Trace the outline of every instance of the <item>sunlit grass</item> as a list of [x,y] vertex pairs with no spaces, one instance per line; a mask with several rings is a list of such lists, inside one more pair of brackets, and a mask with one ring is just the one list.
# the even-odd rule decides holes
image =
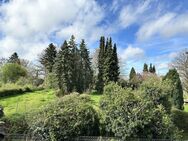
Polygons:
[[22,95],[14,96],[6,98],[0,99],[0,106],[1,104],[4,108],[5,117],[6,116],[8,117],[14,114],[21,114],[32,111],[33,110],[37,109],[43,105],[45,105],[56,98],[53,90],[42,90],[40,91],[30,92]]
[[188,112],[188,104],[185,104],[184,107],[184,111]]

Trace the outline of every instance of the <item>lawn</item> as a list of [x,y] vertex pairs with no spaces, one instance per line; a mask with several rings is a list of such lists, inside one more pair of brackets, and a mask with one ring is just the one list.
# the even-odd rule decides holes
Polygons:
[[29,111],[37,109],[43,105],[44,105],[55,99],[54,91],[52,90],[41,90],[39,91],[31,92],[21,95],[13,96],[6,98],[1,99],[0,102],[0,106],[1,104],[4,108],[4,112],[7,117],[11,116],[15,114],[22,114]]
[[188,112],[188,104],[185,104],[184,107],[184,111]]

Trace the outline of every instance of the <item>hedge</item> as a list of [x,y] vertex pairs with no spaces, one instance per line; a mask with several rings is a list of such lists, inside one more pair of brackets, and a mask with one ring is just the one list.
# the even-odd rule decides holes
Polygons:
[[2,89],[4,88],[0,89],[0,98],[5,97],[17,95],[22,94],[26,92],[31,92],[32,90],[28,87],[22,87],[24,88],[19,87],[18,88],[14,88],[6,89],[8,88],[4,89]]

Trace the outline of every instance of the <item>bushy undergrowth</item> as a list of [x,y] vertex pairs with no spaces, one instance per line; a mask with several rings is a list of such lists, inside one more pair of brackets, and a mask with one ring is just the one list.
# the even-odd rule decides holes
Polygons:
[[[163,94],[166,95],[160,89],[159,85],[152,86],[154,85],[151,80],[150,83],[145,84],[145,87],[152,88],[147,91],[142,90],[134,91],[128,89],[124,89],[114,83],[107,85],[104,90],[104,95],[100,103],[100,106],[102,110],[103,116],[104,125],[106,132],[112,136],[120,137],[124,140],[130,140],[133,138],[144,138],[153,139],[151,138],[160,139],[175,139],[179,137],[179,133],[177,129],[173,123],[171,117],[163,104],[163,101],[157,96],[161,96],[163,99]],[[152,99],[145,96],[143,100],[143,95],[152,95]]]
[[57,101],[48,105],[43,109],[33,115],[31,115],[30,124],[30,130],[32,131],[33,135],[38,137],[42,140],[51,140],[55,141],[64,140],[68,140],[77,136],[92,136],[99,135],[99,117],[97,113],[91,104],[91,102],[90,98],[86,95],[70,94],[61,98]]

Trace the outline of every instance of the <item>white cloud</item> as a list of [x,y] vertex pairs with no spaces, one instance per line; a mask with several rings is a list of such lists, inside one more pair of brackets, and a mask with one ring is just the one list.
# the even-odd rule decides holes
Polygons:
[[157,19],[149,21],[142,25],[138,32],[137,33],[137,38],[140,40],[145,40],[149,39],[154,36],[156,35],[160,35],[164,37],[171,37],[177,35],[188,33],[188,14],[179,14],[179,15],[175,13],[167,13]]
[[104,11],[98,4],[95,0],[89,0],[91,1],[83,0],[22,0],[14,0],[0,6],[0,13],[3,15],[0,18],[0,31],[3,35],[3,37],[0,37],[0,42],[2,45],[0,48],[0,57],[5,57],[9,55],[14,51],[18,51],[22,56],[30,59],[34,59],[38,53],[50,43],[51,35],[55,36],[56,40],[61,40],[69,38],[73,34],[80,39],[83,38],[88,39],[88,41],[92,42],[99,38],[99,36],[104,32],[105,28],[97,26],[103,19],[104,15]]
[[120,58],[123,60],[127,61],[128,60],[135,60],[136,59],[137,60],[143,57],[144,57],[144,50],[141,50],[143,49],[136,47],[132,47],[130,44],[127,48],[120,50],[119,55],[120,53]]
[[136,5],[130,5],[130,4],[123,7],[121,11],[120,12],[119,19],[120,25],[124,28],[125,28],[135,23],[140,23],[143,18],[144,13],[149,9],[151,1],[149,0],[145,0],[147,1],[142,2],[135,6]]

